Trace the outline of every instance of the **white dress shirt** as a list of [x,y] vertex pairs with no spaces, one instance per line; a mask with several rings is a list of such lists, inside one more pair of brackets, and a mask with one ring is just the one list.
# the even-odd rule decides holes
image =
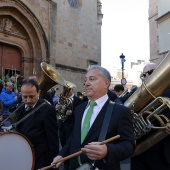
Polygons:
[[[106,102],[108,99],[108,95],[107,94],[103,96],[95,101],[96,103],[96,104],[93,109],[93,111],[90,122],[90,126],[89,129],[91,127],[95,120],[101,110],[103,106]],[[89,109],[90,105],[89,106],[90,101],[88,101],[88,104],[84,112],[82,120],[81,128],[82,128],[85,117],[88,109]]]

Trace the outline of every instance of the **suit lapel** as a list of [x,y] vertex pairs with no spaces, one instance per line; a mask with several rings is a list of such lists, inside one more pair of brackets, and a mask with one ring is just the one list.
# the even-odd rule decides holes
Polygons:
[[[31,125],[31,123],[34,119],[36,117],[36,113],[38,110],[35,112],[35,113],[26,119],[24,121],[24,125],[25,129],[24,127],[24,132],[28,131],[30,127],[31,129],[30,123]],[[42,100],[38,100],[38,101],[35,106],[34,108],[35,108],[40,105],[43,101]],[[25,107],[25,104],[24,107],[23,107],[21,112],[20,111],[20,115],[19,119],[21,119],[21,113],[25,112],[24,111]],[[32,111],[31,109],[29,113],[28,111],[28,114]]]

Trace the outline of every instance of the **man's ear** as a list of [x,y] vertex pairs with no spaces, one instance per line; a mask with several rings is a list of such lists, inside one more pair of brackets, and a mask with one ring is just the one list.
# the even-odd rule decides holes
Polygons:
[[40,91],[39,89],[38,94],[40,96],[41,89]]
[[110,81],[108,80],[105,81],[106,88],[109,88],[110,84]]

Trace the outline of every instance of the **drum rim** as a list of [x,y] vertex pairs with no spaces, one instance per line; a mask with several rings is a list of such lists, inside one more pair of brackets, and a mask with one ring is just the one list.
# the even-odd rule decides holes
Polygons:
[[33,145],[29,139],[24,135],[20,133],[15,131],[13,132],[14,131],[10,132],[12,131],[8,131],[6,132],[2,132],[1,131],[0,136],[8,134],[15,134],[19,136],[22,136],[28,143],[30,147],[32,152],[33,160],[31,170],[34,170],[35,164],[35,153]]

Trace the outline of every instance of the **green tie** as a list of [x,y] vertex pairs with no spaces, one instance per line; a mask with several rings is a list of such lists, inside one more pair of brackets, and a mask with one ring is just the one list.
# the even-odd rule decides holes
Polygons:
[[27,111],[28,111],[33,108],[29,106],[28,106],[24,109]]
[[88,132],[90,124],[90,120],[93,112],[93,109],[96,104],[96,102],[94,101],[90,101],[90,106],[86,114],[83,124],[81,132],[81,144],[83,142]]

